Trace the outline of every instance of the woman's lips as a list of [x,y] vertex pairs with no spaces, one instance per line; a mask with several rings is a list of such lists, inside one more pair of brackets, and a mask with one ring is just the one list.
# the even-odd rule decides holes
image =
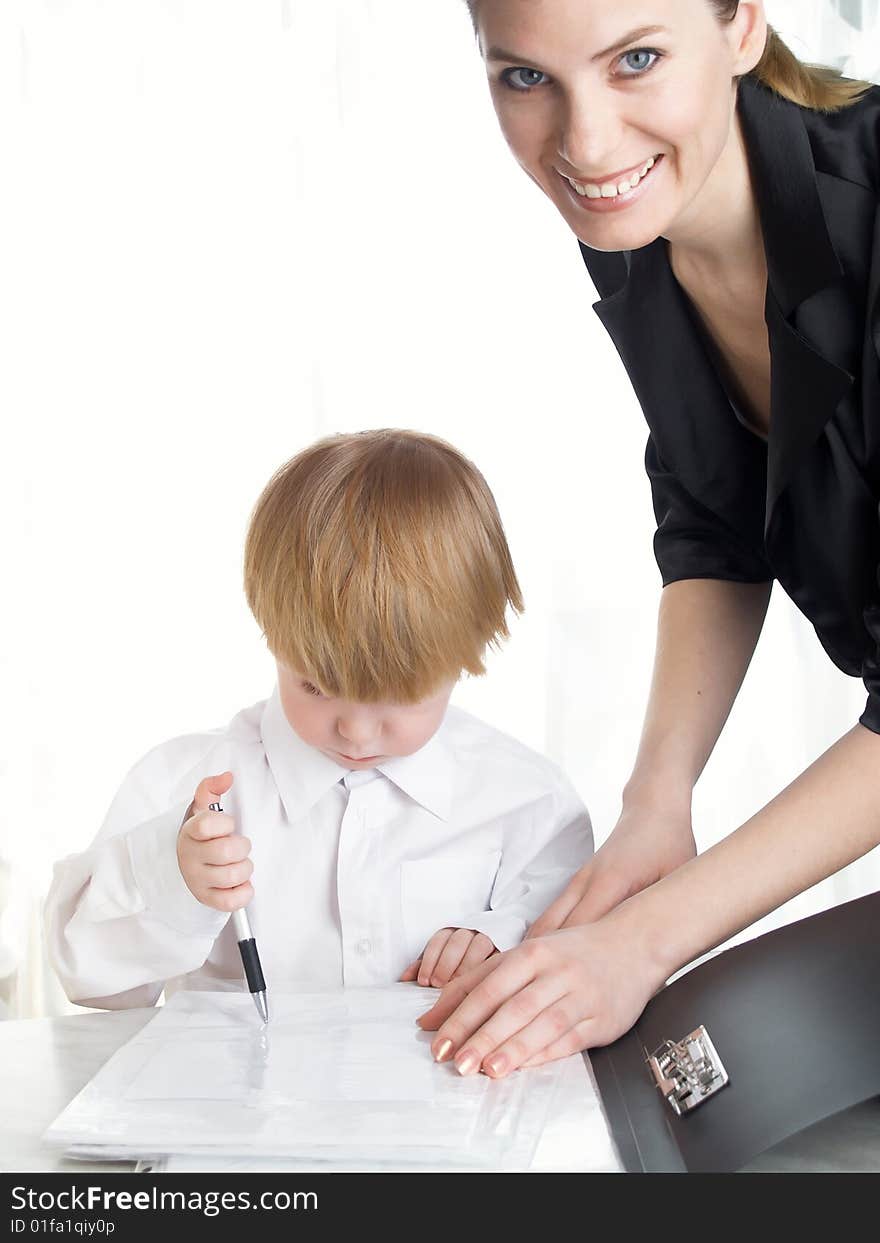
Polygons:
[[604,213],[624,210],[638,200],[650,187],[655,181],[658,171],[664,163],[664,156],[655,156],[653,165],[639,181],[637,185],[624,193],[611,197],[592,198],[579,194],[573,187],[570,180],[564,174],[559,174],[569,197],[581,209],[595,213]]

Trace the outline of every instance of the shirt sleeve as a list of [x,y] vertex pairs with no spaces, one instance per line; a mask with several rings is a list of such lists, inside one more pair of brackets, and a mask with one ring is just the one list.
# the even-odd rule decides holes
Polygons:
[[649,437],[645,457],[645,463],[651,486],[657,528],[654,538],[654,550],[664,587],[674,581],[701,578],[755,583],[772,581],[774,574],[763,555],[752,548],[720,518],[690,495],[681,482],[661,461],[653,437]]
[[[186,885],[177,862],[176,839],[196,783],[188,772],[183,782],[170,780],[174,743],[152,751],[132,769],[116,795],[95,840],[87,851],[66,857],[56,864],[46,903],[45,920],[50,959],[71,1002],[111,1009],[155,1004],[166,980],[201,967],[229,916],[199,903]],[[204,772],[220,771],[209,766],[217,757],[208,755]]]
[[588,811],[572,785],[562,773],[554,771],[554,786],[548,793],[523,809],[520,815],[511,818],[504,832],[502,856],[490,899],[490,910],[478,913],[465,925],[488,936],[499,951],[510,949],[521,941],[527,929],[562,891],[576,872],[593,854],[593,834]]

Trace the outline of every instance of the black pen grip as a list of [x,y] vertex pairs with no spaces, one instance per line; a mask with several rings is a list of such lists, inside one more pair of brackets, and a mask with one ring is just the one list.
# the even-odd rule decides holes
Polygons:
[[238,942],[245,974],[250,992],[266,992],[266,986],[254,937]]

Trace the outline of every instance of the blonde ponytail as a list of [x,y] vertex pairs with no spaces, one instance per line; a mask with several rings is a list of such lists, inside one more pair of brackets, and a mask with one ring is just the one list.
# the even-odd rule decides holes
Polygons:
[[750,75],[783,97],[803,107],[828,112],[839,110],[853,103],[871,89],[871,84],[862,81],[846,79],[836,70],[826,66],[803,63],[788,47],[775,30],[768,26],[768,39],[761,59]]

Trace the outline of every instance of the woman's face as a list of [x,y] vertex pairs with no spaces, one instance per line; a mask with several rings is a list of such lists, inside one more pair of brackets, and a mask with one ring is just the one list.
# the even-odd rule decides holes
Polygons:
[[736,146],[734,76],[748,72],[760,59],[767,33],[761,0],[742,0],[734,22],[721,23],[708,0],[478,0],[477,26],[495,108],[505,137],[519,164],[553,201],[574,233],[587,245],[601,251],[634,250],[662,235],[674,240],[696,231],[722,200],[725,178],[732,181]]

